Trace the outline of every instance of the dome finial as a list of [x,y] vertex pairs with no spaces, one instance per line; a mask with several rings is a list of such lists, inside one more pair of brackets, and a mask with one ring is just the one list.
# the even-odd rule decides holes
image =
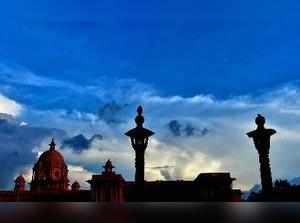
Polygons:
[[138,126],[142,127],[144,122],[144,118],[142,114],[143,112],[143,107],[140,105],[137,109],[137,115],[135,119],[135,121],[137,125]]
[[141,116],[143,112],[143,108],[140,104],[140,106],[138,106],[137,111],[138,115]]
[[113,173],[113,169],[115,168],[112,164],[111,160],[109,158],[106,163],[103,167],[105,171],[102,173],[107,174],[112,174]]
[[55,150],[56,143],[55,145],[55,142],[53,137],[50,144],[49,143],[50,149],[51,150]]
[[80,185],[78,181],[76,179],[75,181],[71,186],[71,190],[74,191],[79,191],[80,189]]
[[264,125],[266,121],[265,117],[264,117],[260,114],[258,114],[255,120],[255,123],[259,126],[264,126]]

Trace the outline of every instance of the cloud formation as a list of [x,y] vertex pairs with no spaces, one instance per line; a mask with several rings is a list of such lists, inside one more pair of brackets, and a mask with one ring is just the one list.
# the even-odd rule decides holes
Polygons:
[[[95,82],[93,86],[81,86],[81,93],[80,103],[98,104],[91,110],[84,110],[79,107],[71,110],[53,107],[45,109],[32,108],[27,106],[23,112],[18,112],[17,106],[9,112],[14,115],[18,114],[24,123],[28,123],[46,128],[62,127],[67,134],[71,136],[83,134],[90,138],[96,134],[101,134],[104,139],[88,145],[78,154],[70,147],[62,147],[62,151],[68,163],[74,166],[79,166],[89,172],[98,172],[102,164],[110,157],[119,171],[127,180],[133,180],[134,172],[134,153],[124,134],[128,129],[134,127],[134,118],[136,114],[136,107],[141,104],[145,107],[145,126],[155,131],[155,135],[150,141],[149,148],[146,153],[147,167],[169,166],[171,168],[146,168],[146,174],[147,180],[182,179],[194,179],[200,172],[226,171],[231,172],[233,177],[238,178],[234,186],[246,189],[259,182],[257,155],[251,140],[246,137],[245,133],[255,128],[254,119],[256,114],[260,113],[267,117],[267,126],[277,129],[278,133],[274,136],[271,151],[271,161],[274,178],[290,178],[298,176],[298,166],[300,155],[298,148],[300,142],[298,121],[300,123],[300,87],[298,82],[290,83],[275,89],[251,95],[242,95],[220,100],[212,95],[205,95],[201,94],[190,97],[176,96],[164,96],[151,87],[133,80],[116,81],[104,85],[105,81]],[[101,99],[101,103],[94,103],[95,98]],[[109,121],[120,117],[122,121]],[[54,86],[50,84],[44,88]],[[72,87],[68,89],[72,92]],[[72,102],[68,105],[72,107]]]
[[5,95],[0,94],[0,113],[3,113],[15,116],[19,115],[20,113],[23,109],[23,107],[15,101],[4,96]]
[[97,113],[99,118],[111,124],[117,124],[121,122],[124,122],[124,118],[122,114],[122,112],[125,112],[125,110],[128,105],[127,104],[121,105],[123,104],[119,104],[114,101],[106,103],[104,105],[99,108]]
[[103,136],[99,135],[100,134],[92,136],[90,139],[88,139],[83,135],[81,134],[70,138],[64,139],[62,142],[61,149],[70,148],[74,150],[76,152],[80,153],[84,150],[85,150],[89,149],[94,140],[102,140],[103,138]]
[[28,175],[28,167],[32,168],[35,161],[38,155],[43,151],[48,149],[47,143],[49,143],[51,137],[59,138],[64,137],[66,134],[63,130],[39,127],[22,126],[18,120],[5,118],[5,120],[3,115],[0,120],[0,161],[1,165],[0,174],[0,188],[5,189],[12,188],[14,177],[20,174]]
[[191,123],[182,123],[177,120],[171,120],[167,125],[168,129],[169,129],[173,136],[178,137],[180,136],[187,137],[195,136],[202,137],[208,134],[209,132],[210,131],[206,128],[205,127],[201,129],[192,125]]
[[[46,124],[50,118],[52,124],[59,123],[72,135],[82,132],[91,136],[98,133],[104,134],[104,139],[93,144],[79,154],[68,148],[62,150],[69,164],[81,166],[91,172],[99,171],[99,163],[103,163],[110,158],[114,162],[118,172],[122,173],[126,179],[133,180],[134,170],[134,155],[129,143],[123,133],[128,129],[134,127],[135,105],[143,104],[145,109],[145,126],[154,130],[157,134],[151,139],[147,153],[147,166],[170,166],[174,168],[164,169],[146,169],[146,180],[184,179],[193,179],[201,172],[227,171],[237,178],[236,187],[246,189],[259,181],[259,175],[256,151],[251,141],[246,137],[245,133],[255,128],[254,119],[257,113],[261,113],[267,117],[267,125],[277,129],[278,133],[274,138],[271,151],[271,156],[274,178],[293,176],[297,175],[297,163],[300,156],[297,151],[297,146],[300,141],[298,134],[300,129],[297,125],[297,120],[300,120],[300,108],[298,100],[299,90],[298,86],[285,86],[284,88],[276,89],[266,94],[262,94],[257,97],[242,96],[220,101],[208,95],[208,100],[194,100],[182,98],[178,101],[173,99],[164,98],[158,101],[146,100],[145,95],[152,97],[150,92],[143,92],[142,97],[133,101],[129,100],[131,113],[125,113],[124,118],[125,122],[111,125],[98,119],[96,115],[80,112],[74,113],[50,111],[39,111],[39,122]],[[181,120],[179,128],[183,137],[170,137],[170,131],[165,124],[176,120]],[[185,123],[192,123],[193,128],[198,129],[198,134],[187,134]],[[294,152],[288,153],[281,148],[287,148]]]

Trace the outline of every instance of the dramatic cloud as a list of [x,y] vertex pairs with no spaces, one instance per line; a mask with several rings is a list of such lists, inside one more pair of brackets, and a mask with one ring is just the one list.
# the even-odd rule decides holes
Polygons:
[[50,142],[49,141],[52,136],[58,138],[65,137],[65,133],[63,130],[46,128],[39,127],[21,126],[17,120],[11,119],[0,119],[0,161],[1,165],[0,174],[0,188],[5,189],[13,187],[12,186],[15,175],[24,174],[28,175],[26,170],[29,166],[32,168],[34,162],[35,162],[40,150],[44,150],[48,149],[48,145],[41,146],[44,141]]
[[[145,112],[145,126],[157,132],[150,141],[146,156],[146,180],[185,179],[193,179],[201,172],[211,172],[218,171],[231,172],[232,176],[238,178],[234,186],[246,189],[259,182],[259,171],[256,151],[251,140],[246,137],[245,133],[255,128],[254,119],[258,112],[267,117],[267,126],[277,129],[278,133],[273,138],[271,152],[272,171],[275,178],[293,178],[298,175],[298,166],[300,155],[298,148],[300,142],[298,121],[300,123],[300,88],[297,82],[267,92],[254,95],[244,95],[223,99],[219,99],[211,95],[198,94],[192,97],[174,96],[163,96],[151,87],[132,80],[121,80],[108,82],[101,80],[93,85],[79,86],[80,92],[74,91],[75,96],[80,94],[80,106],[70,110],[76,97],[69,101],[68,97],[63,100],[69,107],[65,109],[58,109],[52,106],[43,109],[27,106],[23,112],[9,112],[14,115],[18,114],[22,122],[18,123],[18,127],[39,126],[43,128],[62,128],[69,136],[78,136],[68,139],[67,143],[62,141],[58,143],[65,158],[70,165],[81,167],[85,170],[92,173],[101,171],[101,167],[107,159],[111,159],[119,172],[128,180],[133,180],[134,172],[134,152],[124,134],[128,129],[135,126],[134,120],[137,105],[143,104]],[[61,91],[66,87],[71,95],[75,86],[63,87],[63,83],[58,84],[52,79],[45,88],[53,88],[52,84],[60,86]],[[16,157],[15,149],[10,149],[10,156],[6,155],[1,157]],[[40,153],[44,149],[38,149],[39,144],[34,144],[34,153]],[[93,135],[103,135],[103,140],[92,140]],[[30,159],[26,162],[21,162],[20,166],[29,166]],[[90,108],[83,110],[86,104],[94,105]],[[20,161],[8,158],[14,163]],[[153,168],[166,166],[170,168]],[[47,147],[46,143],[40,147]],[[17,141],[21,141],[13,135]],[[28,81],[31,85],[35,83]]]
[[133,79],[115,79],[104,76],[100,76],[96,79],[80,84],[74,83],[68,80],[62,80],[35,73],[29,69],[16,65],[8,65],[0,62],[0,88],[1,92],[11,96],[23,104],[27,104],[32,108],[40,110],[47,110],[58,109],[70,111],[75,110],[90,112],[95,112],[98,108],[98,116],[105,121],[110,122],[116,122],[123,121],[125,117],[118,117],[118,112],[128,107],[128,103],[138,100],[140,97],[140,93],[147,94],[154,92],[153,88],[145,84],[139,82]]
[[167,126],[172,134],[177,137],[182,136],[186,137],[195,136],[199,136],[199,137],[207,135],[209,132],[210,131],[206,128],[200,129],[197,127],[196,127],[189,123],[181,123],[177,120],[173,120],[169,122]]
[[95,135],[89,139],[88,139],[83,135],[82,134],[63,140],[61,147],[62,149],[69,148],[73,149],[74,151],[79,153],[85,150],[89,149],[92,144],[94,140],[102,140],[103,138],[103,136],[99,135]]
[[68,163],[77,166],[81,166],[89,171],[93,172],[102,173],[102,167],[108,159],[111,159],[114,165],[117,169],[117,172],[121,172],[126,179],[132,179],[134,172],[134,165],[133,152],[127,143],[127,140],[124,140],[116,138],[103,138],[103,140],[94,140],[88,149],[84,150],[79,153],[75,151],[71,148],[66,148],[62,150],[63,155]]
[[[299,157],[297,147],[300,142],[298,120],[300,121],[300,108],[298,100],[299,92],[297,86],[288,86],[254,98],[250,96],[237,97],[226,100],[218,100],[208,95],[208,99],[194,100],[182,98],[178,100],[163,98],[157,101],[147,100],[146,95],[151,98],[151,93],[144,92],[143,97],[130,102],[135,105],[143,104],[145,109],[145,126],[154,130],[157,134],[150,140],[149,147],[146,153],[146,167],[146,180],[185,179],[194,179],[199,173],[219,171],[231,172],[233,177],[237,178],[235,186],[244,189],[250,188],[254,184],[259,182],[257,155],[251,140],[246,137],[245,133],[255,128],[254,119],[257,113],[261,113],[267,117],[267,125],[276,128],[279,132],[274,137],[271,152],[271,158],[274,178],[291,177],[297,176],[297,164]],[[88,171],[99,172],[100,164],[111,158],[120,173],[128,180],[133,180],[134,172],[134,153],[123,133],[130,128],[134,127],[135,106],[131,105],[128,109],[132,111],[124,116],[126,121],[121,123],[112,125],[99,119],[95,115],[83,112],[43,111],[31,113],[31,121],[38,115],[40,124],[51,126],[62,126],[71,135],[84,134],[91,137],[99,133],[104,136],[103,140],[97,140],[79,153],[72,146],[64,147],[62,151],[69,164],[82,167]],[[176,124],[172,134],[178,130],[182,137],[170,137],[170,128],[166,128],[166,123],[171,124],[171,120]],[[159,166],[170,166],[170,168],[160,169],[150,168]],[[284,152],[281,148],[285,148]]]
[[81,166],[68,165],[69,175],[70,184],[74,183],[76,181],[80,183],[81,189],[90,189],[90,185],[87,181],[91,179],[93,174],[97,174],[89,171],[85,169]]
[[6,97],[1,94],[0,95],[0,113],[10,114],[11,115],[15,116],[19,115],[22,110],[22,106],[16,102]]
[[99,118],[107,122],[107,123],[116,124],[121,123],[119,122],[124,122],[124,115],[121,113],[124,112],[126,107],[128,106],[127,104],[123,105],[118,104],[114,101],[107,103],[100,107],[98,111],[98,114]]
[[5,64],[1,63],[0,64],[0,70],[1,78],[0,80],[3,82],[14,84],[29,86],[38,87],[45,87],[62,88],[66,88],[71,89],[74,91],[81,91],[84,89],[70,82],[53,79],[38,75],[27,69],[23,67],[15,65],[11,65],[9,66]]
[[172,120],[168,125],[168,126],[170,130],[173,134],[175,136],[181,136],[181,129],[182,127],[180,123],[176,120]]
[[[209,1],[195,1],[192,8],[184,1],[168,1],[173,7],[161,7],[160,1],[148,1],[147,6],[140,1],[135,8],[128,4],[119,4],[114,8],[114,1],[92,1],[93,6],[73,1],[70,6],[66,2],[58,4],[55,0],[32,4],[17,4],[13,1],[3,1],[1,26],[4,33],[0,38],[0,113],[5,113],[2,119],[11,120],[7,123],[0,122],[0,160],[3,164],[0,173],[0,187],[5,187],[12,182],[12,176],[26,168],[31,169],[37,155],[47,149],[49,138],[54,136],[69,165],[79,170],[70,172],[71,177],[86,178],[75,174],[100,172],[103,164],[110,157],[118,170],[127,179],[132,180],[134,173],[134,153],[123,133],[135,126],[136,107],[141,104],[145,110],[145,126],[156,133],[151,139],[147,152],[146,175],[148,180],[165,179],[192,179],[204,171],[227,171],[237,178],[235,186],[246,189],[259,182],[259,171],[256,151],[251,140],[246,137],[245,133],[255,128],[254,119],[258,112],[267,117],[267,126],[275,128],[279,132],[272,138],[271,161],[274,178],[292,178],[299,175],[300,145],[300,83],[296,82],[274,89],[276,84],[299,78],[299,51],[296,46],[300,43],[298,32],[299,15],[296,1],[274,1],[270,4],[259,4],[259,9],[250,1],[229,5],[225,0],[212,5]],[[101,134],[104,140],[92,140],[93,135]],[[19,118],[15,123],[7,114]],[[76,139],[69,137],[85,135]],[[150,168],[168,166],[170,168]]]
[[156,166],[167,167],[169,168],[150,168],[146,169],[146,178],[149,180],[162,180],[171,179],[176,180],[181,179],[192,180],[196,178],[200,172],[213,172],[220,171],[221,163],[213,158],[208,156],[200,151],[197,151],[192,148],[182,148],[178,146],[167,144],[159,141],[153,138],[146,154],[146,163],[151,167]]

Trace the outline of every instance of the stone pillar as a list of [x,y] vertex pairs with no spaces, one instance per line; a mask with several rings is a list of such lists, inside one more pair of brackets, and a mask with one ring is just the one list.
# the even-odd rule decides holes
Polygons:
[[269,194],[273,191],[271,169],[269,156],[270,146],[271,136],[277,133],[274,129],[266,129],[264,125],[266,121],[264,117],[260,115],[258,115],[255,121],[257,126],[257,129],[251,132],[247,133],[248,137],[252,138],[254,142],[254,144],[259,155],[260,171],[261,178],[262,192],[265,194]]

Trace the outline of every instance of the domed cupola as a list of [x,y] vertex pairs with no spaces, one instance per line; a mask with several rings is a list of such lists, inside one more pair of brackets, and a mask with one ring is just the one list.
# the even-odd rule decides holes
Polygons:
[[63,191],[68,190],[69,181],[68,178],[68,169],[63,157],[56,149],[56,145],[53,138],[49,146],[50,146],[49,150],[43,153],[39,158],[33,169],[33,175],[31,185],[31,191]]
[[17,177],[15,181],[15,186],[14,191],[17,192],[21,192],[25,191],[25,186],[26,182],[24,177],[21,175]]

